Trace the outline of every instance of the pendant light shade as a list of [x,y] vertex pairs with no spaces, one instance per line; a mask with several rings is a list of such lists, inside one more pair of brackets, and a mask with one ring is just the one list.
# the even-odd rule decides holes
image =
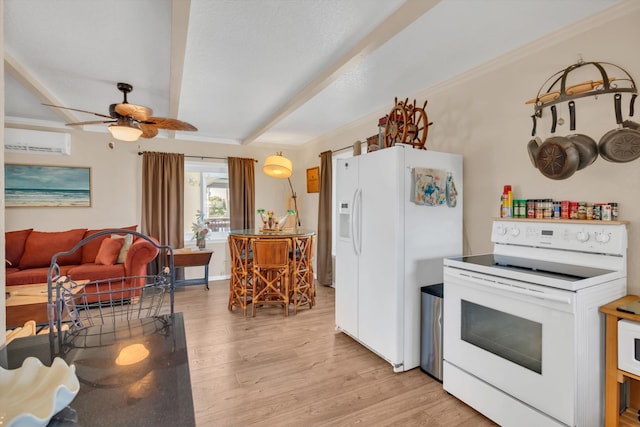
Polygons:
[[292,163],[290,160],[283,156],[281,152],[274,155],[267,157],[263,166],[263,172],[269,176],[277,178],[287,178],[291,176],[292,172]]
[[113,124],[108,127],[110,132],[114,138],[123,141],[132,142],[137,141],[143,132],[140,128],[138,124],[130,119],[122,118],[119,119],[117,124]]

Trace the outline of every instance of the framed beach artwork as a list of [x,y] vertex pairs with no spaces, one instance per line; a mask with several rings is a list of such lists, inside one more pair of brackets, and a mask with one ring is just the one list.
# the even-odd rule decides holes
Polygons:
[[5,164],[5,207],[91,207],[91,169],[87,167],[72,167],[11,164]]

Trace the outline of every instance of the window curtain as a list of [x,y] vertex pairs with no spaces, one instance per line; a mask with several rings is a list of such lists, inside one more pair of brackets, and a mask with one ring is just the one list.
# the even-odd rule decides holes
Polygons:
[[321,162],[320,168],[319,187],[318,229],[317,248],[317,279],[320,284],[327,286],[331,286],[333,281],[332,246],[332,151],[326,151],[320,154]]
[[249,229],[255,228],[255,170],[254,172],[255,159],[228,157],[229,192],[230,216],[230,230]]
[[[156,238],[161,244],[168,245],[174,248],[184,248],[184,154],[176,153],[144,152],[142,162],[142,199],[141,208],[142,212],[141,229],[142,233]],[[149,265],[149,274],[157,274],[166,261],[158,258],[155,263]]]

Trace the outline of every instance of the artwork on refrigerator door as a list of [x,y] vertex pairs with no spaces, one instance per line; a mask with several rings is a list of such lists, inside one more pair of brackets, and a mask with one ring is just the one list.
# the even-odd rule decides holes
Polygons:
[[434,206],[444,205],[447,201],[448,195],[446,185],[447,175],[447,171],[429,168],[414,168],[414,183],[413,202],[419,205]]

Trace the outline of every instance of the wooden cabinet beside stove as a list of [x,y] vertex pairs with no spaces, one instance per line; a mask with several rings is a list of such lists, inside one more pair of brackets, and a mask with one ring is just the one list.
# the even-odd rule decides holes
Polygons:
[[[606,323],[605,372],[605,427],[626,426],[640,426],[639,416],[640,404],[640,376],[623,370],[618,369],[618,321],[623,318],[640,323],[640,315],[618,311],[618,307],[640,300],[640,296],[628,295],[600,307],[600,312],[604,314]],[[619,415],[620,401],[620,386],[627,378],[630,384],[628,408]]]

